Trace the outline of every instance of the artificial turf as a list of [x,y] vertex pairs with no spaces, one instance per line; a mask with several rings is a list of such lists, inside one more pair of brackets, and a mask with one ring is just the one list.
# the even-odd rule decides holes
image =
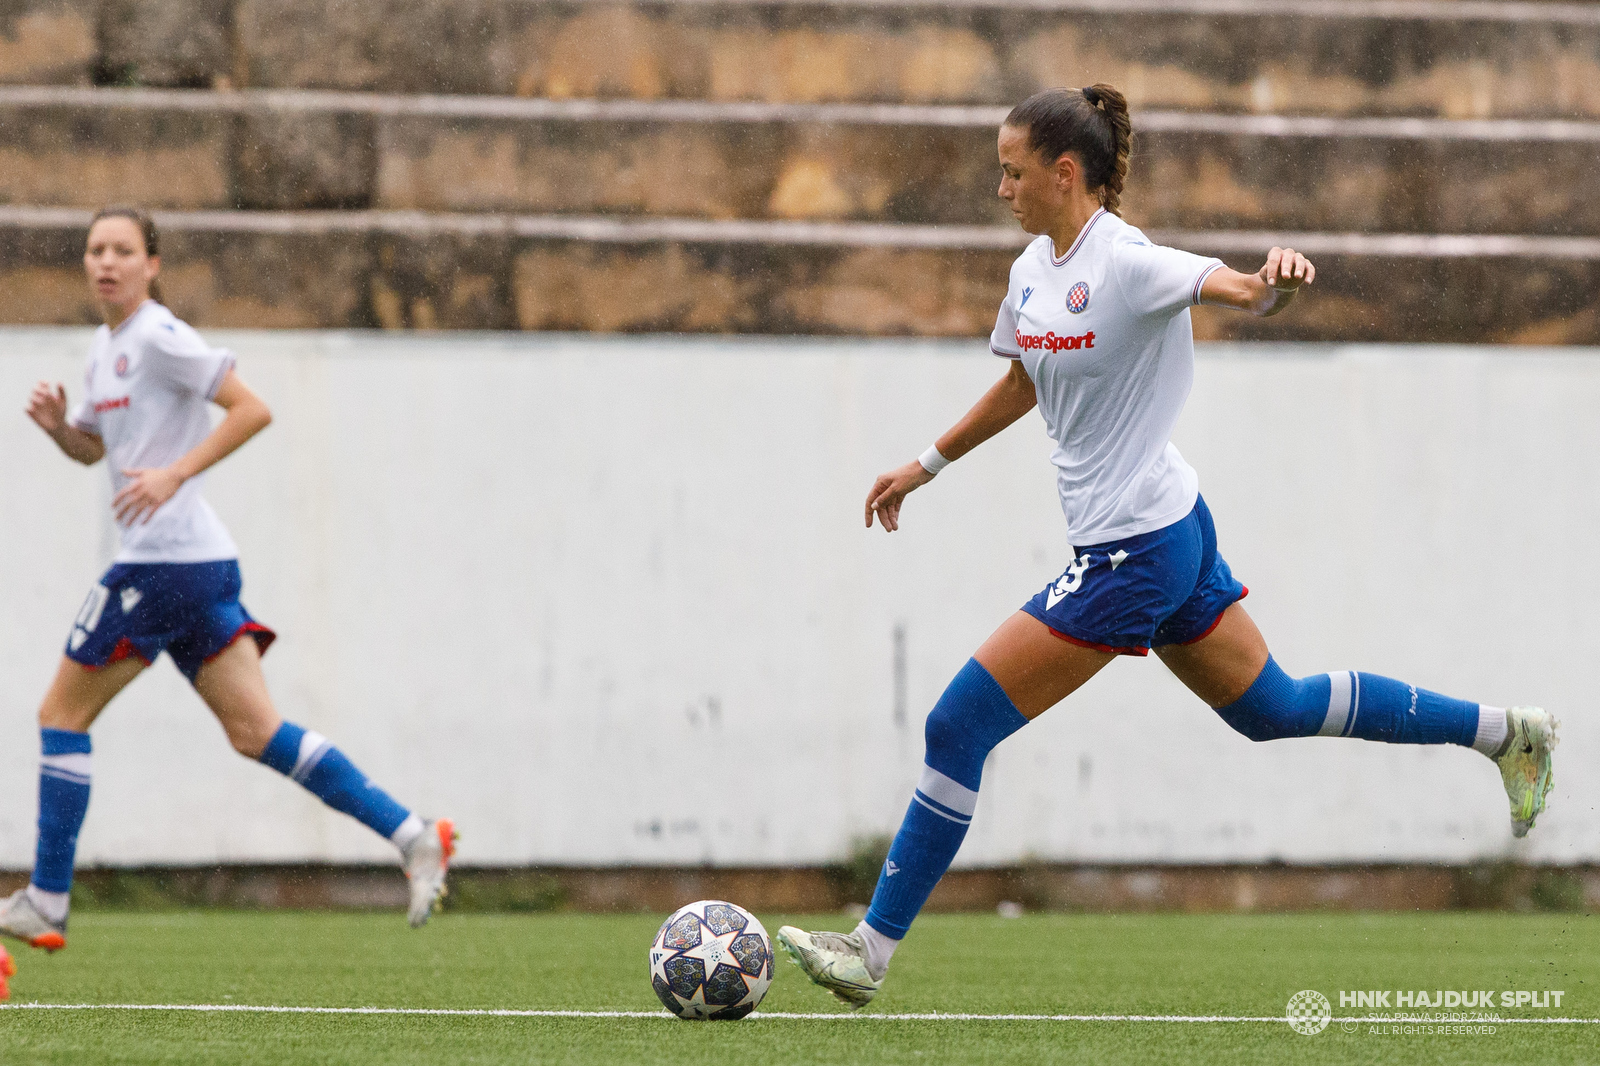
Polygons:
[[[1318,913],[1262,916],[1158,915],[925,916],[898,956],[886,990],[863,1015],[836,1021],[756,1017],[732,1023],[688,1023],[671,1019],[555,1018],[0,1010],[0,1063],[628,1063],[1046,1063],[1050,1062],[1401,1063],[1600,1062],[1600,1025],[1498,1024],[1492,1034],[1397,1034],[1334,1023],[1317,1036],[1300,1036],[1283,1023],[873,1020],[865,1015],[919,1012],[1282,1016],[1289,996],[1302,989],[1319,989],[1339,1009],[1339,989],[1563,989],[1561,1010],[1502,1010],[1505,1017],[1600,1016],[1600,920],[1594,916],[1479,913],[1358,915]],[[20,950],[11,1004],[204,1004],[619,1010],[659,1010],[646,976],[646,949],[660,916],[444,915],[416,933],[395,915],[279,912],[84,913],[74,918],[69,949],[54,956]],[[784,961],[761,1011],[845,1013]],[[812,927],[849,928],[847,918],[806,919]],[[790,918],[762,914],[770,930]]]

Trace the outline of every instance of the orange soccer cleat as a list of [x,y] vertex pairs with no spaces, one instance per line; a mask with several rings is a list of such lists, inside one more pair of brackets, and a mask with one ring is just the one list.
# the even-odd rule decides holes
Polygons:
[[16,974],[16,966],[4,947],[0,945],[0,1002],[7,1000],[9,995],[8,979]]

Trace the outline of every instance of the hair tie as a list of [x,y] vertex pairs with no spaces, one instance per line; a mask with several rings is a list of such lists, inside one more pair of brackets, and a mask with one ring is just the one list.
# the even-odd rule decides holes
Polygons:
[[1093,106],[1098,107],[1101,100],[1100,94],[1093,86],[1081,88],[1081,91],[1086,100]]

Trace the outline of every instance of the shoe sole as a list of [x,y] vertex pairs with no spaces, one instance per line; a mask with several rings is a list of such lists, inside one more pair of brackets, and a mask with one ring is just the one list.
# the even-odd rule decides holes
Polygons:
[[1553,785],[1553,751],[1559,742],[1558,734],[1559,720],[1546,713],[1547,727],[1539,730],[1536,738],[1529,737],[1535,741],[1540,771],[1538,777],[1523,806],[1522,817],[1512,817],[1513,837],[1522,838],[1534,827],[1537,818],[1546,808],[1546,798]]

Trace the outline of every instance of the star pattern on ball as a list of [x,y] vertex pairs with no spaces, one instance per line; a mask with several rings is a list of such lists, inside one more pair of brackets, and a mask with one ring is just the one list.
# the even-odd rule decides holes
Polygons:
[[[657,933],[649,953],[652,988],[670,1012],[684,1019],[737,1019],[746,1016],[760,1003],[771,983],[771,945],[759,921],[745,909],[723,901],[709,900],[687,905],[670,916]],[[757,968],[754,974],[745,969],[746,959]]]

